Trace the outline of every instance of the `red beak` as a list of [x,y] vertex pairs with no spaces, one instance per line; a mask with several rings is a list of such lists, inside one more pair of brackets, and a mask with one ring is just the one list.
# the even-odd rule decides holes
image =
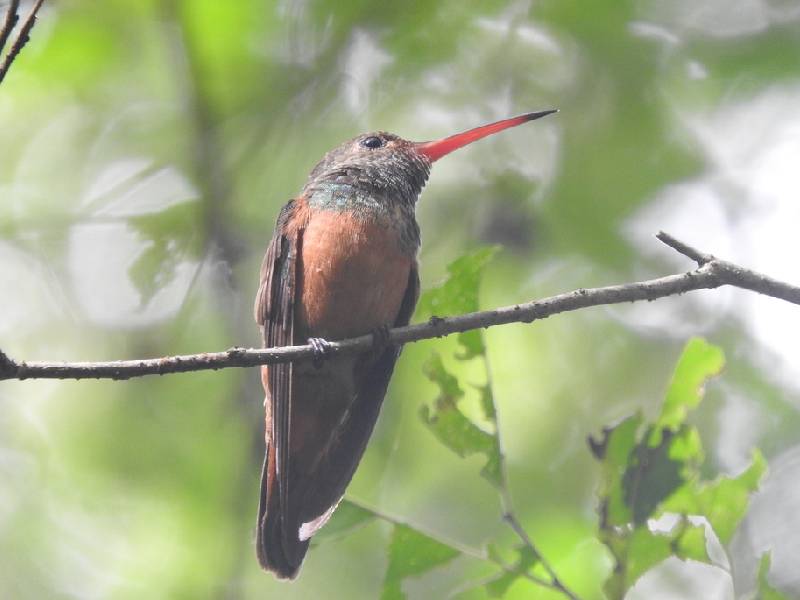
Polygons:
[[433,162],[457,149],[490,135],[521,124],[538,119],[559,111],[555,110],[544,110],[546,111],[534,112],[525,114],[474,128],[436,141],[422,142],[416,144],[416,150]]

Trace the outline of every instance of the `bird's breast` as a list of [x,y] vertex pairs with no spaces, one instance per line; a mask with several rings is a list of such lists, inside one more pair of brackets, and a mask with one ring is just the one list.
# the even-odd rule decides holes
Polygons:
[[406,291],[410,270],[415,259],[414,253],[409,251],[402,241],[402,227],[396,227],[391,220],[372,217],[353,211],[317,210],[309,213],[303,234],[298,263],[299,270],[298,293],[300,301],[296,306],[296,325],[301,336],[339,339],[365,334],[380,326],[394,324]]

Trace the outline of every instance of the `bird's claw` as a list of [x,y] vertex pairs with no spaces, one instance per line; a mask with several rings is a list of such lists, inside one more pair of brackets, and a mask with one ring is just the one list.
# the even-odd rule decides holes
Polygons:
[[331,346],[329,342],[322,338],[312,338],[307,339],[309,345],[311,345],[313,353],[313,365],[317,368],[321,368],[325,360],[331,352]]

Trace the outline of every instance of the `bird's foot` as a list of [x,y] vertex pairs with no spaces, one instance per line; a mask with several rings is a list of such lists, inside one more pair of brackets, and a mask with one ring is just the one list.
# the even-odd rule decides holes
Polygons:
[[389,345],[390,333],[390,328],[388,324],[384,324],[372,330],[373,342],[372,341],[374,351],[381,351]]
[[308,344],[312,346],[313,354],[313,364],[317,369],[321,368],[325,360],[329,355],[331,351],[331,344],[323,338],[316,338],[312,337],[307,340]]

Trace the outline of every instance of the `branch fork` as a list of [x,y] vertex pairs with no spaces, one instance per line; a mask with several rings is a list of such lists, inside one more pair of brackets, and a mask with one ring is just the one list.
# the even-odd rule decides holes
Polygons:
[[[36,0],[32,9],[20,28],[14,41],[5,56],[0,62],[0,82],[2,82],[12,64],[29,40],[30,33],[36,21],[37,14],[42,5],[45,0]],[[2,26],[0,26],[0,58],[6,45],[10,37],[12,32],[19,20],[19,0],[10,0]]]
[[[698,267],[690,271],[649,280],[589,289],[581,289],[521,304],[448,317],[431,317],[428,322],[390,329],[386,338],[387,343],[402,344],[515,322],[529,323],[561,313],[597,306],[656,299],[703,289],[714,289],[727,285],[749,290],[800,305],[800,288],[702,252],[662,231],[655,236],[665,244],[697,263]],[[157,358],[102,362],[51,362],[15,361],[0,350],[0,380],[49,379],[105,379],[122,380],[147,375],[160,375],[237,367],[244,367],[313,360],[315,353],[311,344],[260,349],[235,347],[225,351]],[[375,342],[373,333],[357,337],[329,343],[329,352],[331,356],[369,351]]]

